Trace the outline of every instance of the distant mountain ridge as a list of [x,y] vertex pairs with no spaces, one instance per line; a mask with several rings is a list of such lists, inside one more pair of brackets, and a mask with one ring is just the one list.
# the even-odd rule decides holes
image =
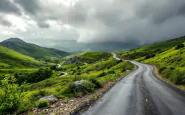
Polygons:
[[2,41],[5,42],[14,42],[25,43],[22,39],[16,38],[9,38],[9,39]]
[[59,50],[52,48],[47,48],[39,46],[34,44],[28,43],[18,38],[12,38],[5,40],[1,42],[0,41],[0,45],[13,50],[22,54],[33,57],[37,59],[43,59],[47,57],[48,58],[57,57],[59,58],[69,55],[69,53],[64,51]]

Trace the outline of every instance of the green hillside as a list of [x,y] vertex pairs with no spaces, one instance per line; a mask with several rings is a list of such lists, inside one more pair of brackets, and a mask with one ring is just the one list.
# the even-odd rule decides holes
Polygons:
[[106,52],[85,52],[78,55],[79,56],[85,59],[91,61],[89,62],[93,62],[103,59],[107,59],[111,56],[112,56],[110,53]]
[[182,37],[178,38],[162,42],[161,42],[146,46],[131,50],[127,52],[121,53],[117,53],[121,56],[126,59],[133,59],[140,62],[148,64],[156,65],[157,69],[158,67],[158,72],[160,73],[162,77],[168,81],[173,83],[184,89],[185,89],[185,46],[185,37]]
[[[12,74],[17,77],[16,81],[12,79],[8,76],[3,79],[2,82],[3,86],[0,90],[0,97],[5,97],[12,100],[1,101],[4,102],[0,106],[4,113],[10,113],[17,112],[17,114],[22,113],[29,111],[31,114],[33,107],[39,107],[41,101],[36,97],[41,96],[47,96],[52,94],[56,95],[58,99],[63,98],[61,99],[65,101],[70,100],[75,98],[73,97],[82,97],[88,94],[95,93],[98,89],[102,88],[102,89],[107,87],[107,85],[111,86],[119,80],[124,76],[133,71],[134,67],[132,63],[125,61],[119,61],[113,58],[111,53],[93,52],[87,52],[67,58],[63,58],[63,61],[67,61],[71,58],[75,58],[74,63],[66,64],[61,64],[59,68],[56,64],[49,68],[41,68],[37,70],[33,70],[30,72],[25,73],[24,71],[18,72],[16,74]],[[21,54],[15,52],[6,48],[1,47],[3,54],[6,52],[12,55],[8,57],[14,57],[17,61],[21,56],[20,60],[35,59],[25,56],[25,57]],[[10,98],[14,90],[17,90],[21,92],[21,98]],[[13,103],[13,107],[17,107],[18,109],[12,110],[11,106],[4,107],[4,103],[11,104],[13,99],[21,103]],[[14,87],[10,89],[9,95],[3,95],[6,91],[6,83],[8,86],[14,85]],[[30,83],[22,86],[25,90],[22,92],[20,87],[16,84],[20,85],[25,82]],[[76,86],[75,83],[81,83],[83,86]],[[84,63],[87,61],[91,61],[93,63]],[[10,85],[7,82],[9,78],[11,85]],[[19,93],[13,93],[17,95]],[[92,97],[95,99],[98,97]],[[78,62],[80,63],[75,63],[75,61]],[[67,73],[66,75],[63,73]]]
[[38,61],[31,57],[27,56],[24,55],[14,51],[10,49],[6,48],[2,46],[0,46],[0,68],[4,68],[2,69],[9,68],[19,68],[24,67],[28,68],[31,67],[29,68],[37,67],[42,64],[41,63],[41,62]]
[[169,49],[181,43],[185,42],[185,36],[178,38],[170,40],[169,40],[162,42],[155,43],[150,45],[134,49],[131,50],[127,52],[123,53],[120,54],[125,58],[130,59],[135,59],[143,57],[149,58],[154,56],[156,54],[160,53]]
[[28,43],[25,42],[20,39],[16,38],[12,38],[8,39],[2,42],[0,42],[0,45],[8,48],[23,54],[29,56],[33,57],[37,59],[41,59],[46,61],[53,60],[53,58],[57,57],[58,58],[59,58],[69,55],[69,53],[55,49],[51,48],[40,47],[40,46],[34,44]]
[[184,47],[177,49],[176,50],[177,45],[176,47],[172,47],[172,48],[161,53],[153,57],[142,61],[142,62],[152,64],[158,65],[157,66],[159,70],[159,74],[160,72],[163,76],[164,77],[175,84],[181,85],[185,85],[185,47]]

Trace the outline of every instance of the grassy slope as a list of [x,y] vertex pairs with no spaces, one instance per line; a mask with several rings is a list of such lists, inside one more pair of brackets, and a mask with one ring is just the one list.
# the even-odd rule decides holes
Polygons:
[[31,67],[30,68],[39,66],[40,64],[41,66],[41,62],[38,61],[31,57],[27,56],[24,55],[19,53],[7,48],[0,46],[0,68],[27,68]]
[[[124,68],[127,70],[131,70],[135,67],[129,62],[119,62],[111,57],[105,60],[101,60],[104,58],[107,58],[107,54],[109,56],[111,56],[110,53],[106,53],[103,58],[102,54],[105,54],[103,53],[99,53],[102,58],[98,60],[97,59],[96,57],[98,56],[97,52],[87,52],[89,53],[85,53],[86,57],[88,54],[92,56],[91,58],[93,60],[97,60],[93,63],[89,64],[76,64],[62,65],[61,68],[65,69],[62,71],[69,73],[69,75],[64,77],[59,77],[60,75],[59,73],[57,74],[51,78],[45,80],[38,83],[33,84],[29,87],[33,90],[41,88],[48,88],[50,89],[53,85],[53,89],[54,88],[62,83],[63,84],[62,82],[66,82],[64,83],[69,84],[68,81],[70,81],[71,82],[74,77],[76,77],[80,79],[86,79],[89,77],[94,77],[98,79],[101,79],[102,82],[107,80],[107,79],[111,79],[113,80],[121,76],[117,74],[123,73],[126,72],[121,70]],[[98,75],[104,71],[105,72],[111,71],[112,70],[116,72],[116,74],[108,74],[104,77],[97,78]],[[79,54],[84,56],[84,52],[83,54]],[[66,87],[67,85],[63,86],[61,87]],[[93,58],[92,54],[93,55],[95,56]],[[108,77],[109,75],[109,78]]]
[[[80,54],[82,56],[92,60],[96,60],[92,63],[88,64],[83,63],[75,64],[63,65],[61,66],[62,70],[61,71],[64,72],[68,73],[69,75],[61,77],[60,72],[60,71],[53,71],[54,73],[54,75],[52,77],[37,83],[34,83],[27,86],[27,93],[25,98],[28,99],[33,98],[33,96],[37,96],[44,92],[44,95],[55,94],[59,97],[63,97],[67,98],[69,96],[62,93],[68,86],[68,85],[74,82],[74,80],[87,80],[90,78],[94,78],[104,84],[108,82],[114,81],[118,78],[123,76],[129,73],[129,72],[125,70],[132,70],[134,69],[134,65],[129,62],[118,61],[112,58],[112,55],[109,53],[105,53],[90,52],[86,53]],[[107,73],[106,74],[102,76],[98,76],[104,72],[105,73]],[[111,73],[110,71],[114,71],[116,73]],[[107,56],[109,56],[108,59],[107,58],[106,60]],[[102,58],[97,58],[97,57],[101,57]]]
[[138,48],[122,54],[120,52],[119,54],[127,58],[128,58],[129,55],[131,59],[135,59],[137,61],[144,62],[142,63],[152,64],[156,65],[158,69],[160,74],[168,81],[173,83],[181,87],[183,87],[184,90],[185,88],[185,48],[175,49],[175,48],[178,44],[183,43],[185,44],[185,37],[180,37],[182,38],[179,38],[162,42],[157,43],[147,46]]
[[0,45],[4,46],[5,47],[9,48],[13,50],[23,54],[26,55],[39,59],[45,58],[48,59],[48,57],[63,57],[69,55],[69,53],[55,49],[51,48],[47,48],[41,47],[37,45],[24,42],[19,42],[8,40],[7,41],[1,42]]
[[169,49],[181,43],[185,42],[185,36],[183,37],[178,38],[170,40],[169,40],[162,42],[156,43],[146,46],[135,49],[133,49],[128,52],[123,53],[122,56],[124,56],[126,58],[132,59],[136,59],[152,54],[160,53]]
[[85,58],[85,59],[90,61],[93,62],[97,61],[98,60],[105,59],[109,59],[107,58],[111,56],[111,54],[107,52],[85,52],[78,55],[79,56]]

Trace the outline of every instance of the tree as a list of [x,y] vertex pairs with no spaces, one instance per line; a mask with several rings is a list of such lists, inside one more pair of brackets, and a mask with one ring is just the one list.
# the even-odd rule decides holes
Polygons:
[[54,65],[49,68],[52,70],[56,70],[57,69],[56,65]]
[[1,81],[2,84],[0,90],[0,114],[4,114],[11,113],[15,112],[19,107],[22,99],[23,97],[23,90],[24,85],[22,85],[19,87],[17,83],[16,85],[16,78],[14,77],[7,77],[2,80]]
[[15,73],[14,77],[17,79],[19,78],[18,73]]

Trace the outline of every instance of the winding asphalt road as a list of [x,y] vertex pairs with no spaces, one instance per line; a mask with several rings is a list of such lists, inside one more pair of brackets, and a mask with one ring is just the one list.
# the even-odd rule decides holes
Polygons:
[[150,65],[142,64],[137,62],[131,61],[134,64],[138,66],[138,69],[126,76],[113,87],[100,99],[91,107],[81,115],[185,115],[185,93],[182,91],[174,87],[159,79],[153,75],[153,67],[149,66]]

